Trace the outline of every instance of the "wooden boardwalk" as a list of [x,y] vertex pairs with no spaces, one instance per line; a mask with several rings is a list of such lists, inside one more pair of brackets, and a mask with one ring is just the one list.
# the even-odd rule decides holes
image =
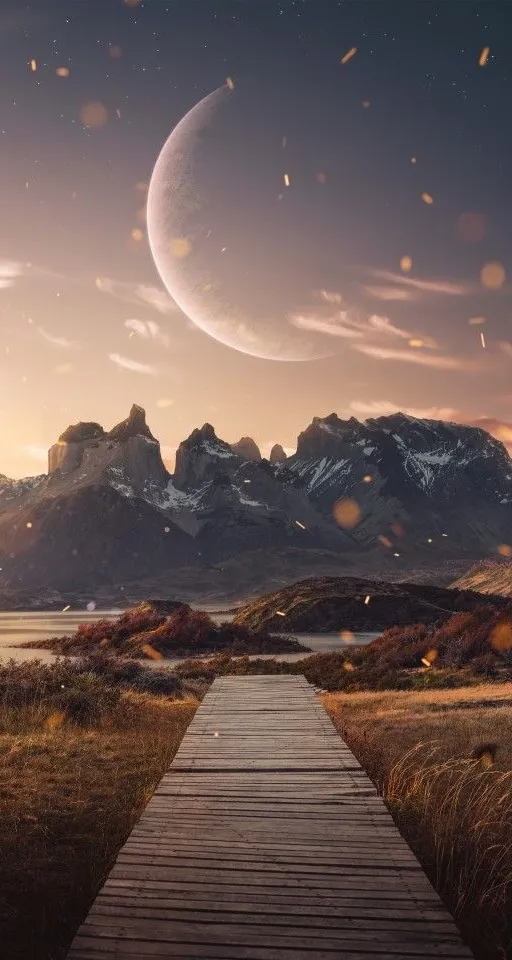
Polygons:
[[338,734],[304,677],[259,676],[217,678],[201,705],[170,768],[122,850],[68,954],[69,960],[108,960],[113,957],[151,960],[155,958],[273,960],[397,960],[440,957],[471,958],[452,921],[363,770]]

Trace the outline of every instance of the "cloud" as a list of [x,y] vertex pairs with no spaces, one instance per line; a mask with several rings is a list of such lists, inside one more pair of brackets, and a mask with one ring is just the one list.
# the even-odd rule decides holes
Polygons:
[[131,331],[131,335],[135,334],[143,339],[160,343],[168,347],[169,345],[169,339],[168,335],[162,332],[158,324],[154,321],[143,321],[136,319],[129,319],[124,322],[124,326]]
[[40,335],[48,342],[55,346],[65,349],[72,349],[78,347],[77,343],[64,337],[56,336],[48,332],[43,327],[38,327],[37,330]]
[[375,299],[386,301],[405,301],[409,302],[418,299],[414,292],[404,288],[388,286],[372,286],[364,286],[362,289]]
[[23,264],[19,262],[11,260],[2,260],[0,262],[0,289],[6,289],[12,287],[17,279],[23,274]]
[[40,445],[30,444],[26,445],[22,448],[23,452],[33,459],[34,459],[40,462],[48,463],[48,452],[47,448]]
[[453,408],[441,408],[437,407],[417,408],[401,405],[391,401],[383,400],[369,401],[350,401],[349,408],[356,413],[362,414],[382,416],[390,415],[399,412],[404,412],[410,416],[425,419],[450,420],[458,415],[458,410]]
[[443,279],[431,280],[424,280],[389,271],[379,270],[374,270],[370,271],[372,278],[384,281],[389,284],[394,284],[399,286],[408,288],[412,291],[452,296],[464,296],[475,291],[475,285],[457,281]]
[[153,366],[141,363],[137,361],[124,357],[118,353],[108,354],[110,360],[120,368],[133,372],[148,375],[156,375],[157,371]]
[[439,369],[454,370],[466,370],[475,369],[475,364],[461,358],[428,354],[416,350],[394,349],[368,344],[354,344],[353,348],[366,355],[378,360],[405,362]]
[[118,299],[129,303],[148,306],[162,314],[169,314],[178,310],[177,306],[164,290],[155,286],[119,281],[106,277],[98,277],[95,282],[97,289]]
[[341,338],[360,338],[364,335],[361,330],[357,329],[357,325],[352,321],[347,311],[341,311],[333,316],[322,315],[314,313],[307,313],[293,314],[288,316],[289,323],[300,329],[307,330]]

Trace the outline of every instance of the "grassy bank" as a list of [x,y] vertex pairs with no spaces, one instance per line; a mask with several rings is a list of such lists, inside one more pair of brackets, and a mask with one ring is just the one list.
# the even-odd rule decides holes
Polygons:
[[469,688],[445,691],[326,694],[322,699],[341,734],[379,787],[401,830],[419,858],[435,886],[458,921],[465,936],[481,960],[501,960],[512,955],[512,684],[484,684]]
[[[0,926],[2,933],[1,955],[6,960],[63,960],[71,939],[123,843],[173,757],[198,703],[174,678],[174,694],[162,696],[144,692],[144,675],[113,681],[111,675],[65,664],[49,667],[25,664],[0,668]],[[147,677],[148,686],[156,681]]]

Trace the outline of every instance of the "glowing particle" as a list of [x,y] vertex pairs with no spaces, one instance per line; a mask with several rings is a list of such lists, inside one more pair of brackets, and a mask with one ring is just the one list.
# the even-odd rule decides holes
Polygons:
[[280,611],[276,611],[276,614],[279,616],[284,617],[287,615],[284,612]]
[[485,264],[480,273],[480,278],[483,285],[488,289],[496,290],[501,288],[505,282],[506,276],[505,270],[502,264],[496,261]]
[[506,652],[512,649],[512,621],[503,621],[495,626],[491,632],[489,639],[493,649],[499,652]]
[[508,544],[500,544],[497,549],[499,554],[504,557],[512,557],[512,547]]
[[51,713],[46,720],[44,725],[46,729],[52,731],[57,729],[63,724],[66,714],[62,711],[56,710]]
[[413,338],[408,341],[409,345],[410,346],[414,348],[422,348],[425,344],[423,340],[419,338]]
[[444,532],[442,533],[442,537],[446,538],[447,536],[448,538],[448,534]]
[[170,528],[171,527],[167,526],[164,529],[164,531],[167,535],[170,531]]
[[244,479],[243,483],[244,482],[246,484],[250,484],[251,482],[251,480],[249,479]]
[[368,100],[363,100],[362,103],[363,108],[368,109],[370,106],[370,101]]
[[400,261],[400,266],[403,272],[409,272],[412,267],[412,260],[410,256],[403,256]]
[[370,595],[366,595],[364,602],[366,606],[367,605],[370,603]]
[[371,483],[373,478],[372,477],[372,476],[368,474],[364,476],[363,475],[362,482],[367,483]]
[[87,611],[89,612],[93,612],[96,608],[96,602],[94,601],[89,601],[86,606]]
[[340,639],[345,643],[350,644],[354,642],[355,640],[354,634],[349,630],[342,630],[340,633]]
[[290,185],[290,179],[289,174],[285,173],[284,176],[284,183],[286,187],[289,187]]
[[171,241],[171,251],[174,257],[178,259],[183,259],[190,254],[192,247],[190,240],[186,237],[174,237]]
[[62,78],[64,78],[69,77],[70,73],[69,69],[66,67],[58,67],[56,70],[56,75]]
[[355,668],[353,664],[349,661],[345,661],[343,664],[343,668],[346,672],[350,672],[354,671]]
[[400,553],[398,552],[394,552],[394,557],[398,557],[397,558],[400,556]]
[[349,499],[340,499],[333,504],[333,516],[338,525],[347,529],[353,529],[358,525],[361,519],[361,511],[359,506],[356,501]]
[[434,202],[433,197],[428,193],[423,191],[422,195],[422,199],[424,203],[428,205],[432,205]]
[[341,58],[341,62],[342,64],[346,64],[348,62],[353,58],[357,51],[357,47],[351,47]]
[[469,319],[468,323],[473,326],[478,325],[482,325],[486,323],[486,319],[484,317],[476,316],[478,317],[473,317]]
[[379,535],[378,538],[379,542],[384,546],[388,548],[392,547],[392,541],[387,537],[383,535]]
[[26,527],[30,529],[34,525],[30,521],[26,523]]
[[71,605],[68,604],[63,608],[61,612],[64,613],[70,610],[71,609]]
[[481,51],[478,62],[480,67],[484,67],[487,64],[490,52],[490,48],[486,45]]
[[299,527],[304,530],[306,530],[306,528],[304,524],[297,520],[295,520],[295,524]]
[[36,72],[37,70],[37,63],[36,59],[31,59],[30,62],[30,68],[32,72]]
[[426,659],[428,658],[421,658],[421,662],[424,666],[429,667],[431,666],[430,662]]
[[481,342],[482,346],[482,348],[486,349],[486,344],[485,337],[483,332],[481,332],[480,335]]
[[108,118],[108,112],[104,104],[99,101],[93,101],[83,105],[80,111],[80,118],[83,125],[88,128],[98,128],[106,125]]
[[161,409],[165,409],[170,407],[174,404],[174,400],[167,398],[161,398],[156,401],[156,404],[157,408]]
[[220,732],[216,731],[214,733],[214,738],[219,738],[219,733]]
[[411,157],[410,160],[411,164],[416,164],[417,162],[417,158],[415,157]]
[[159,651],[154,648],[151,644],[147,643],[142,646],[141,650],[149,659],[156,660],[163,660],[163,654]]
[[142,230],[137,227],[132,229],[131,234],[132,239],[136,242],[140,242],[143,240],[144,234]]
[[229,75],[226,79],[226,83],[227,87],[231,90],[234,90],[235,85],[234,84],[233,80]]

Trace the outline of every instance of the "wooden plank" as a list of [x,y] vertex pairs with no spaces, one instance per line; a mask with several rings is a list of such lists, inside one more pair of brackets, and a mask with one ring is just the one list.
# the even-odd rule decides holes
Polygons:
[[471,958],[453,921],[401,836],[377,791],[342,740],[304,678],[292,676],[221,677],[214,682],[192,722],[174,760],[124,847],[71,947],[68,960],[103,960],[132,957],[142,960],[158,957],[219,960],[334,960],[338,957],[356,960],[399,960],[441,957]]

